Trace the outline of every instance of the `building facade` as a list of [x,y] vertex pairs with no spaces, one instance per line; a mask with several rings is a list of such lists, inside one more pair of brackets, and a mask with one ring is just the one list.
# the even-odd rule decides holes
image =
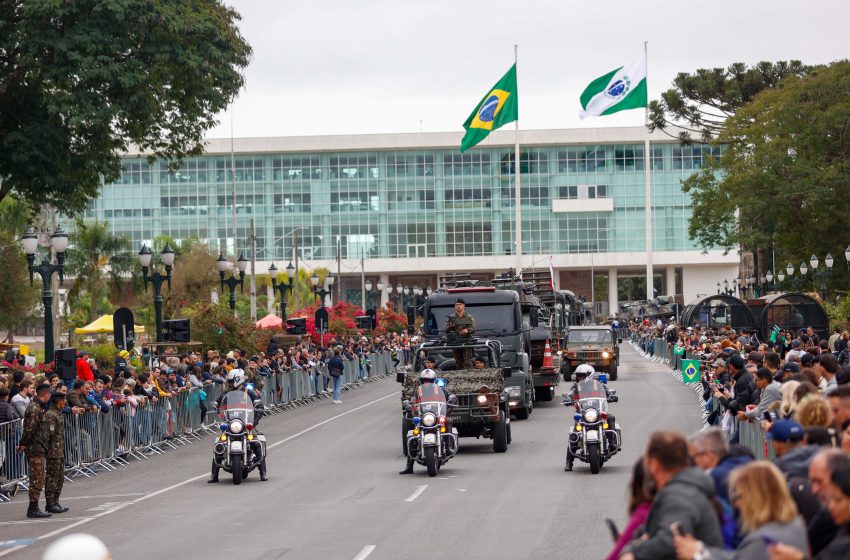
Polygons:
[[[498,131],[469,153],[459,153],[460,133],[436,133],[209,140],[203,156],[186,160],[178,169],[170,169],[166,162],[148,163],[145,154],[127,154],[119,181],[104,185],[101,196],[90,203],[85,218],[108,221],[113,232],[130,238],[136,248],[165,233],[176,239],[197,237],[224,254],[249,253],[250,226],[255,223],[257,273],[265,273],[273,261],[281,268],[292,259],[297,235],[300,263],[309,268],[322,266],[341,273],[341,287],[344,298],[360,302],[361,273],[375,284],[436,286],[437,273],[469,273],[487,277],[515,266],[514,131]],[[646,277],[644,127],[523,131],[519,132],[523,266],[547,266],[550,255],[556,272],[555,284],[615,307],[625,279]],[[682,293],[686,301],[700,294],[713,293],[716,282],[737,276],[737,256],[699,250],[687,236],[691,212],[689,197],[681,190],[681,180],[698,171],[715,146],[682,146],[664,134],[654,134],[651,140],[652,256],[659,293]],[[608,277],[608,293],[594,294],[592,275]]]

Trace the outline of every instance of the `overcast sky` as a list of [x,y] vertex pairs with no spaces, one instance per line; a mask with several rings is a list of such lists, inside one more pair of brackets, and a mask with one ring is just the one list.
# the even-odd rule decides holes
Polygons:
[[[255,52],[246,73],[246,85],[232,109],[235,137],[408,132],[457,131],[484,94],[513,63],[515,43],[519,45],[518,82],[521,129],[565,128],[640,125],[644,114],[638,110],[579,121],[579,94],[591,80],[643,55],[643,41],[649,41],[649,95],[652,100],[669,87],[676,73],[740,62],[799,59],[806,63],[825,63],[849,57],[847,37],[850,0],[717,0],[710,2],[659,0],[594,2],[586,0],[418,0],[224,0],[241,14],[240,30]],[[231,111],[219,115],[221,124],[208,135],[213,138],[230,137]]]

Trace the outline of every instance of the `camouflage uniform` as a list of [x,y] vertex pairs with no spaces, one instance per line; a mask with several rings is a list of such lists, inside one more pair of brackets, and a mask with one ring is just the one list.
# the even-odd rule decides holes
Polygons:
[[45,431],[48,437],[45,488],[47,507],[58,504],[64,481],[64,417],[61,410],[54,406],[43,416],[46,427]]
[[[475,319],[470,315],[466,313],[462,315],[453,315],[448,318],[446,330],[449,342],[455,341],[459,342],[470,339],[475,330]],[[472,357],[472,348],[466,349],[458,349],[453,351],[457,369],[464,369],[467,363]],[[459,334],[465,329],[468,329],[468,334],[464,335]]]
[[38,502],[45,483],[45,457],[47,453],[47,439],[45,429],[43,404],[36,399],[26,409],[24,418],[23,431],[19,444],[24,447],[29,471],[29,502]]

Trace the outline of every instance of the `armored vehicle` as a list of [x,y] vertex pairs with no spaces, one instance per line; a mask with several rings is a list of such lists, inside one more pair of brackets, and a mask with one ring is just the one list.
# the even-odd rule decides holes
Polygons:
[[562,372],[565,380],[569,381],[572,376],[572,371],[579,365],[585,363],[592,365],[596,371],[604,371],[608,373],[611,380],[616,380],[619,361],[619,349],[618,345],[621,340],[617,338],[617,334],[609,325],[595,326],[585,325],[570,327],[566,335],[562,351]]

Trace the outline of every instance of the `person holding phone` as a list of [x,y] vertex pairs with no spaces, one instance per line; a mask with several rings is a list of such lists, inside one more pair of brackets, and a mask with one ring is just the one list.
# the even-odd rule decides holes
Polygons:
[[736,549],[732,551],[708,545],[682,530],[677,522],[671,526],[677,558],[681,560],[766,560],[770,557],[768,547],[773,544],[782,543],[800,550],[808,550],[806,528],[799,514],[784,477],[777,467],[765,461],[757,461],[739,468],[731,474],[729,487],[732,504],[740,513],[740,525],[746,535]]

